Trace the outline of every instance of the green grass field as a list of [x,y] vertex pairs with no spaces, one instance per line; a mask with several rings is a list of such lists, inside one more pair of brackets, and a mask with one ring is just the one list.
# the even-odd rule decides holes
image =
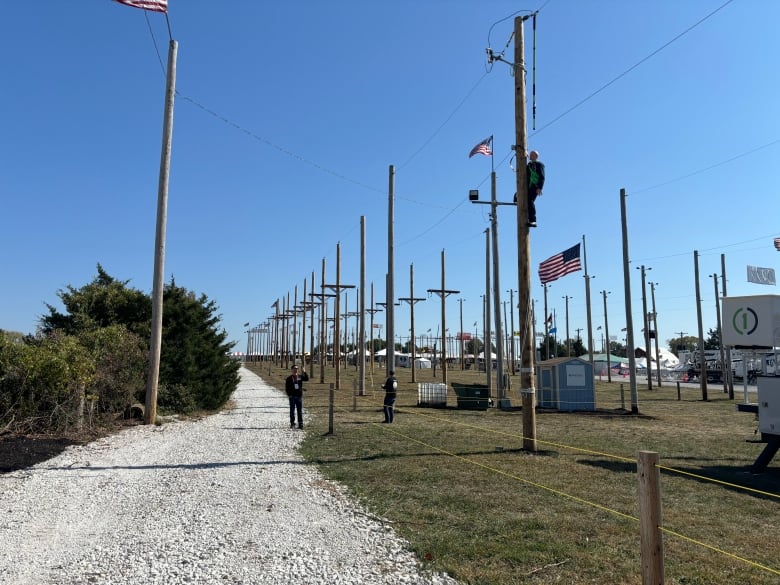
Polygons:
[[[321,469],[324,475],[343,484],[372,512],[389,522],[428,567],[472,584],[562,583],[641,584],[636,458],[641,449],[660,453],[666,584],[775,584],[780,583],[777,532],[780,522],[780,457],[760,476],[748,472],[764,445],[751,443],[758,425],[753,414],[740,413],[719,386],[710,385],[706,403],[698,389],[682,389],[679,402],[674,382],[649,391],[640,384],[638,416],[621,409],[620,381],[596,382],[596,412],[567,413],[549,410],[537,411],[537,453],[524,451],[519,391],[511,389],[512,410],[459,410],[450,385],[445,409],[417,407],[418,392],[409,369],[397,369],[400,386],[394,425],[381,424],[384,369],[366,373],[366,396],[355,396],[356,368],[340,369],[340,388],[335,391],[334,434],[329,434],[329,385],[335,382],[335,369],[327,366],[323,385],[316,365],[303,402],[310,420],[302,446],[303,456]],[[249,367],[275,387],[282,388],[286,369],[251,363]],[[484,383],[484,374],[450,368],[447,382]],[[416,370],[416,382],[441,382],[441,371]],[[623,382],[626,405],[630,408],[628,379]]]

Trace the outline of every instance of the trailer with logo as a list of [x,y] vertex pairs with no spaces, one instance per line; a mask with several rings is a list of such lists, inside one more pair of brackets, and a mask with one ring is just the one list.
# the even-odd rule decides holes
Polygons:
[[[751,404],[748,400],[747,387],[747,377],[745,377],[745,403],[736,405],[739,411],[757,413],[760,442],[767,444],[753,465],[753,471],[763,471],[780,449],[780,378],[775,367],[780,346],[780,295],[757,295],[738,297],[724,297],[722,307],[722,336],[724,344],[742,350],[743,356],[748,351],[761,354],[769,361],[762,375],[757,377],[757,402]],[[772,374],[768,375],[771,366]]]

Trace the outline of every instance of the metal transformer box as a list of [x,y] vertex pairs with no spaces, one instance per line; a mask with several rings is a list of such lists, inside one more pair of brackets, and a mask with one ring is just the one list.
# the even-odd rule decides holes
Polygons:
[[780,345],[780,295],[755,295],[753,296],[724,297],[722,305],[722,332],[724,345],[740,348],[773,348]]
[[758,377],[758,405],[759,429],[760,433],[780,436],[780,377]]

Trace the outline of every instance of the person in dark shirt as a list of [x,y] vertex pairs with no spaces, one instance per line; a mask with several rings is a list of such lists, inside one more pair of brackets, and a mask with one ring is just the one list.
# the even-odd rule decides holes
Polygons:
[[290,428],[295,428],[295,415],[297,411],[298,428],[303,429],[302,404],[303,386],[303,382],[308,381],[309,378],[305,370],[299,375],[297,365],[293,365],[291,369],[291,375],[286,378],[285,384],[285,388],[289,401]]
[[383,405],[384,417],[384,423],[392,423],[394,419],[394,406],[397,396],[397,389],[398,383],[393,370],[388,372],[389,376],[381,388],[385,390],[385,396]]
[[528,197],[528,223],[529,227],[537,227],[537,222],[535,202],[537,196],[541,196],[545,180],[545,165],[539,160],[539,155],[538,151],[532,150],[529,154],[529,161],[527,165]]

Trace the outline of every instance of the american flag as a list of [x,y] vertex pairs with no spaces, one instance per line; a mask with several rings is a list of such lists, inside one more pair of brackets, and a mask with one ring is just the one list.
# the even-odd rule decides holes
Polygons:
[[493,153],[491,147],[493,136],[491,136],[482,141],[472,148],[469,154],[469,158],[473,157],[476,154],[480,154],[488,156],[492,156]]
[[166,13],[168,0],[114,0],[120,3],[130,6],[147,10]]
[[579,243],[572,247],[543,261],[539,266],[539,274],[542,285],[555,280],[565,275],[575,271],[581,270],[580,255],[580,245]]
[[774,245],[776,249],[776,250],[780,251],[780,238],[774,238]]

